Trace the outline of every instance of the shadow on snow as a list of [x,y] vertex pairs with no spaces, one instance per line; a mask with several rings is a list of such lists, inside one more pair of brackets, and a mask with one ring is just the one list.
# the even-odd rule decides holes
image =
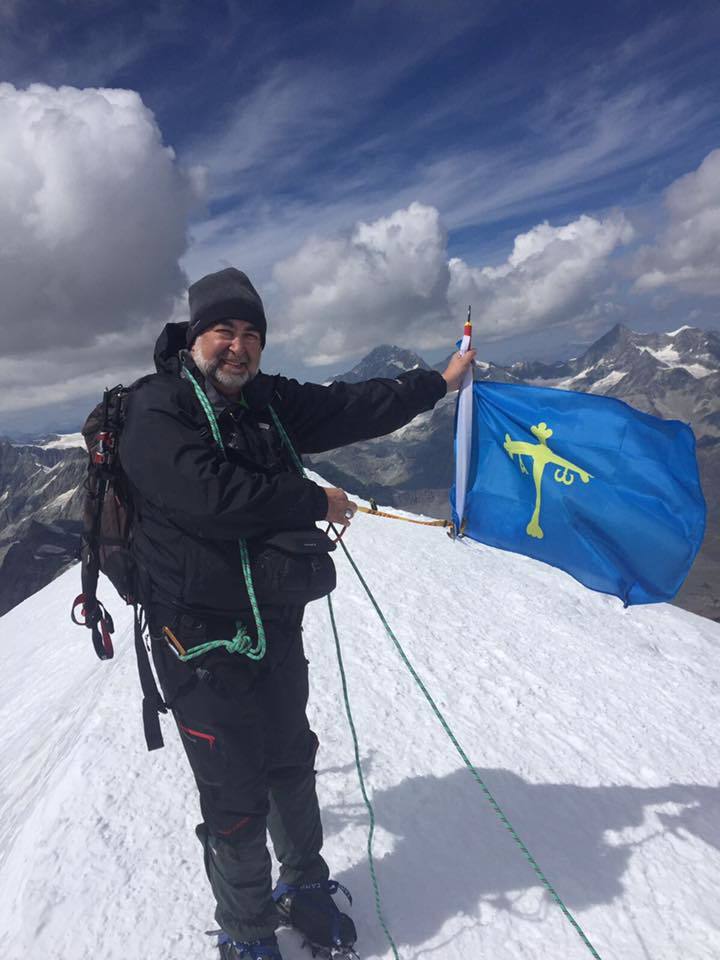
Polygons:
[[[418,776],[372,796],[378,830],[393,835],[393,851],[375,859],[386,920],[397,944],[418,945],[435,936],[447,920],[460,914],[479,919],[480,902],[518,914],[528,921],[542,920],[551,905],[547,894],[519,905],[521,893],[540,886],[540,881],[468,771],[464,768],[444,777]],[[623,879],[634,849],[658,837],[685,843],[689,834],[720,850],[720,787],[676,784],[655,788],[623,786],[584,787],[571,784],[534,784],[505,769],[478,769],[479,774],[571,913],[612,901],[623,893]],[[353,892],[358,911],[374,918],[373,895],[366,856],[356,866],[335,876]],[[324,806],[322,811],[326,838],[353,824],[368,824],[364,804]],[[362,937],[364,954],[385,952],[388,946],[378,922],[368,923]]]

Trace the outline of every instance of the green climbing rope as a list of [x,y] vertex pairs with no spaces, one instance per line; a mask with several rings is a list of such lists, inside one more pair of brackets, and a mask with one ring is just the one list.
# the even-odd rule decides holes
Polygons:
[[329,594],[327,598],[331,623],[333,631],[347,717],[353,741],[356,767],[361,791],[365,805],[368,811],[370,825],[368,835],[367,847],[369,867],[374,893],[377,916],[384,932],[390,944],[395,960],[399,960],[397,948],[383,916],[379,886],[374,865],[373,846],[375,827],[375,819],[374,810],[366,789],[361,763],[358,739],[351,711],[346,677],[338,633],[331,598]]
[[225,648],[228,653],[236,653],[246,655],[254,659],[256,651],[252,649],[252,640],[244,626],[237,621],[237,633],[231,640],[223,640],[211,641],[189,648],[185,654],[178,654],[178,659],[185,662],[219,648]]
[[299,472],[303,477],[306,475],[304,466],[299,456],[282,423],[271,405],[270,404],[269,410],[275,426],[283,442],[290,453],[294,463]]
[[[245,539],[241,537],[239,545],[244,578],[257,630],[257,645],[252,648],[252,643],[245,627],[240,621],[236,621],[236,634],[230,641],[223,640],[213,641],[191,648],[180,659],[189,659],[220,647],[225,647],[229,652],[242,654],[253,660],[261,660],[266,654],[266,638],[262,619],[254,589],[248,549]],[[202,407],[210,426],[215,442],[225,458],[226,454],[219,427],[212,405],[194,376],[184,367],[184,372],[194,389],[196,396]]]
[[388,623],[369,587],[351,556],[345,543],[340,539],[340,545],[376,611],[387,633],[397,650],[403,662],[428,702],[444,730],[469,771],[481,788],[492,808],[523,854],[544,887],[560,908],[594,958],[600,960],[600,956],[578,923],[572,915],[519,836],[464,751],[426,687],[409,660],[397,638]]

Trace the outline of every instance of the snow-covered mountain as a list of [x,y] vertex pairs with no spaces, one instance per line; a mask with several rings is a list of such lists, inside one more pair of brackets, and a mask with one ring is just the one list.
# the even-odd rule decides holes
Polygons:
[[614,396],[655,415],[682,419],[692,424],[697,437],[720,439],[720,335],[685,326],[671,333],[640,334],[618,324],[580,356],[569,361],[552,365],[522,362],[511,365],[508,370],[524,382]]
[[79,434],[68,437],[59,437],[40,445],[20,445],[0,438],[0,614],[4,613],[26,597],[45,585],[60,571],[76,560],[79,541],[81,502],[81,485],[86,470],[87,452],[79,446]]
[[[720,745],[717,735],[720,625],[667,605],[623,610],[620,601],[588,591],[557,569],[471,542],[451,542],[441,530],[359,515],[347,535],[348,545],[402,644],[483,779],[604,960],[715,960],[720,954]],[[163,720],[167,748],[149,755],[144,747],[130,617],[107,584],[100,594],[115,617],[117,659],[103,664],[95,658],[86,631],[69,623],[68,607],[78,588],[78,571],[70,570],[0,619],[4,688],[0,711],[0,952],[4,960],[212,960],[217,955],[203,931],[215,925],[194,828],[200,817],[191,776],[171,721]],[[342,554],[334,601],[362,758],[377,817],[376,861],[385,914],[403,960],[548,960],[584,960],[589,951],[547,894],[461,761],[404,667]],[[317,762],[328,859],[338,879],[352,889],[362,960],[389,960],[391,954],[376,918],[366,855],[367,817],[358,788],[326,604],[322,600],[308,607],[304,634],[311,665],[311,721],[322,742]],[[285,960],[310,960],[291,930],[279,934]]]
[[394,378],[398,373],[417,368],[429,369],[428,364],[418,355],[411,351],[392,345],[382,345],[375,348],[360,361],[348,372],[334,376],[329,382],[336,380],[353,383],[375,378]]

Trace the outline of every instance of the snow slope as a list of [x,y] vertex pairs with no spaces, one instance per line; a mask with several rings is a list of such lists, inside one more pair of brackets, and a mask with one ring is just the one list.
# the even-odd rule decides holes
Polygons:
[[76,433],[60,435],[56,439],[41,445],[42,449],[69,449],[77,447],[85,449],[86,445],[82,433]]
[[[587,591],[558,570],[477,544],[451,542],[440,530],[359,515],[348,533],[348,545],[405,649],[489,787],[604,960],[715,960],[720,954],[720,741],[717,735],[720,626],[667,605],[623,610],[620,601]],[[98,662],[85,631],[70,624],[67,611],[79,584],[73,569],[0,619],[4,690],[0,712],[0,951],[3,960],[211,960],[217,953],[203,931],[213,926],[212,906],[193,829],[199,817],[193,786],[172,722],[165,720],[166,749],[149,755],[144,748],[130,618],[107,586],[102,595],[116,618],[116,660]],[[579,960],[590,953],[536,878],[458,757],[394,650],[346,560],[337,552],[339,583],[334,600],[363,760],[378,819],[376,857],[386,917],[404,959]],[[367,818],[358,788],[325,600],[308,608],[305,635],[311,666],[311,720],[321,739],[318,782],[326,832],[326,853],[336,877],[352,889],[363,960],[392,956],[376,919],[365,851]],[[310,960],[292,931],[279,933],[285,960]]]

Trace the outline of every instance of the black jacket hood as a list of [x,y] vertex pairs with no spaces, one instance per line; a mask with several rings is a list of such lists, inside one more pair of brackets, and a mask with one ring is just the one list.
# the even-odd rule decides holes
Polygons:
[[162,373],[179,375],[181,368],[180,351],[186,349],[186,339],[189,323],[186,321],[177,323],[167,323],[163,329],[155,344],[154,359],[157,372]]

